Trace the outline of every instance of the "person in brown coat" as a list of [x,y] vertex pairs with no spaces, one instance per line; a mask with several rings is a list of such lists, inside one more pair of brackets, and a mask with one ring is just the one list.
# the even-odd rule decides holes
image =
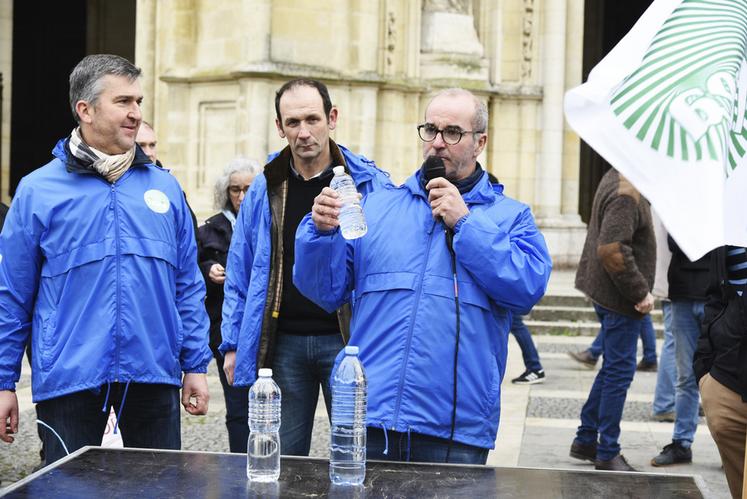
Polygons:
[[656,258],[656,245],[649,203],[624,176],[612,168],[603,177],[596,191],[586,239],[576,276],[576,287],[592,300],[604,334],[602,367],[596,377],[580,416],[581,422],[570,450],[571,457],[594,462],[597,470],[635,471],[620,453],[619,437],[622,412],[628,390],[636,370],[636,341],[646,323],[643,319],[653,309],[654,299],[651,293],[654,278]]

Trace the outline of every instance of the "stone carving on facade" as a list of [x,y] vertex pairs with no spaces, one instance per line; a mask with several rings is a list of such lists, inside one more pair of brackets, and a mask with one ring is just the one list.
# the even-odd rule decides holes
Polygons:
[[425,12],[447,12],[472,15],[472,0],[424,0],[422,10]]
[[530,81],[532,77],[532,70],[534,27],[535,0],[524,0],[524,12],[522,18],[522,42],[521,77],[522,82]]
[[388,11],[386,15],[385,52],[385,72],[390,73],[392,72],[394,65],[394,53],[396,48],[397,42],[396,15],[394,11]]
[[423,0],[422,6],[421,29],[421,78],[453,78],[455,74],[464,79],[487,80],[488,63],[484,56],[484,48],[477,35],[473,13],[473,0]]

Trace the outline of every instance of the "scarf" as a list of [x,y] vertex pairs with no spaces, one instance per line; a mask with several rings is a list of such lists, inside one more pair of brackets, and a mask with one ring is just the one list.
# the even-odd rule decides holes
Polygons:
[[105,178],[108,182],[113,183],[121,177],[130,167],[135,157],[135,146],[123,154],[115,155],[109,155],[92,147],[85,142],[80,134],[79,126],[72,131],[69,142],[69,148],[74,157],[78,159],[84,166],[97,172]]
[[235,229],[236,219],[236,217],[234,213],[229,209],[224,209],[223,208],[222,213],[226,218],[230,222],[232,230]]

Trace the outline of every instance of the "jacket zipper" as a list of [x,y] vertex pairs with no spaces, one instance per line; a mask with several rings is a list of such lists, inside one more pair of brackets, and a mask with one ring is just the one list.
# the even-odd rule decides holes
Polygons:
[[119,223],[119,211],[116,199],[116,193],[115,184],[111,184],[112,202],[114,210],[115,239],[116,251],[116,316],[115,341],[115,382],[119,382],[120,356],[121,322],[121,261],[120,263],[121,253],[120,228]]
[[429,258],[431,244],[435,233],[435,227],[438,222],[434,220],[431,228],[422,269],[418,279],[418,283],[417,296],[413,305],[411,316],[411,323],[408,330],[404,361],[399,380],[397,394],[397,398],[391,430],[396,431],[396,427],[398,420],[401,403],[405,373],[409,359],[413,329],[416,321],[417,312],[423,289],[423,281]]

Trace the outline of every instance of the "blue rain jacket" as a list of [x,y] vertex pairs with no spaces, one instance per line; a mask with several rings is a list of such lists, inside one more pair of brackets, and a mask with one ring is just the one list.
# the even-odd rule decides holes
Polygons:
[[[309,214],[300,224],[296,236],[294,282],[300,291],[327,311],[335,309],[355,289],[350,344],[358,346],[368,381],[368,404],[367,425],[402,432],[410,431],[446,439],[450,436],[453,393],[453,374],[456,328],[455,287],[443,224],[434,220],[417,171],[402,187],[384,189],[368,196],[363,203],[369,233],[353,241],[345,241],[339,231],[318,232]],[[546,245],[527,206],[502,195],[503,186],[491,186],[485,173],[476,186],[462,196],[471,212],[458,226],[453,242],[456,259],[461,326],[458,367],[458,397],[454,441],[484,448],[494,448],[500,413],[500,388],[505,369],[511,314],[527,312],[544,294],[552,266]]]
[[97,387],[108,382],[162,383],[181,386],[181,373],[205,373],[211,356],[208,346],[209,321],[204,307],[205,285],[197,265],[194,229],[182,190],[174,176],[151,163],[138,147],[132,167],[113,184],[80,166],[70,155],[66,139],[59,141],[53,152],[56,159],[25,177],[18,186],[0,238],[0,389],[13,389],[18,380],[25,346],[31,334],[32,354],[32,389],[34,402]]
[[[230,246],[226,270],[227,275],[224,287],[224,300],[221,331],[223,341],[218,349],[224,354],[229,351],[236,351],[236,363],[234,377],[234,386],[249,386],[255,381],[258,369],[267,365],[258,365],[271,349],[275,333],[271,324],[271,308],[272,296],[268,296],[268,290],[279,292],[278,282],[283,279],[281,269],[272,262],[273,243],[272,238],[273,221],[268,190],[268,176],[272,179],[269,188],[281,191],[283,173],[288,167],[289,149],[285,148],[280,155],[271,155],[270,159],[278,158],[266,165],[264,174],[256,177],[241,205]],[[338,147],[342,157],[336,160],[344,162],[360,193],[365,195],[386,185],[391,185],[388,174],[377,168],[374,162],[352,152],[330,140],[334,161]],[[282,226],[277,231],[282,235]],[[284,205],[284,199],[280,199],[280,204]]]

